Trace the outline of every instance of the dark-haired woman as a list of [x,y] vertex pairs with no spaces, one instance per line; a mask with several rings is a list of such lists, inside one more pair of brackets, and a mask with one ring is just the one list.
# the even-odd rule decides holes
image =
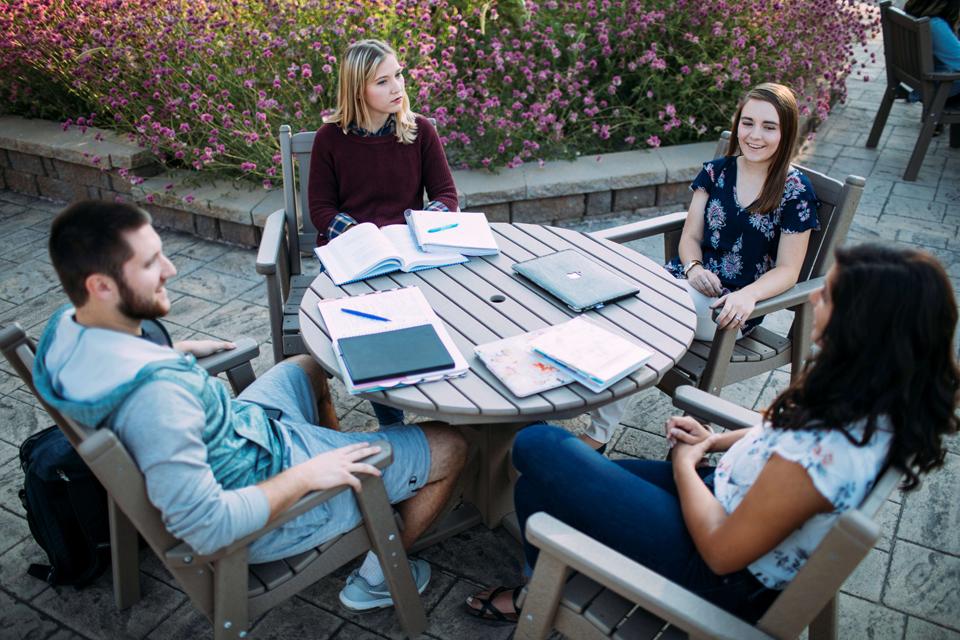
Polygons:
[[[670,418],[665,429],[673,450],[672,461],[608,460],[596,454],[563,429],[538,424],[519,433],[513,449],[513,462],[520,473],[514,501],[522,529],[531,514],[543,510],[712,602],[754,622],[797,573],[841,512],[857,507],[887,464],[906,473],[905,490],[917,487],[919,475],[944,463],[943,435],[957,432],[956,402],[960,379],[952,344],[958,313],[951,285],[942,267],[926,253],[871,245],[839,250],[824,289],[814,293],[813,341],[821,348],[795,381],[770,405],[763,423],[749,429],[718,434],[688,417]],[[515,619],[514,590],[502,588],[467,599],[472,614],[495,619]],[[725,451],[715,470],[698,466],[708,452]],[[528,566],[536,563],[537,549],[524,543]]]
[[[960,23],[960,0],[908,0],[904,8],[906,13],[915,17],[929,17],[935,70],[939,72],[960,72],[960,39],[957,34]],[[960,81],[954,81],[948,104],[960,104]]]

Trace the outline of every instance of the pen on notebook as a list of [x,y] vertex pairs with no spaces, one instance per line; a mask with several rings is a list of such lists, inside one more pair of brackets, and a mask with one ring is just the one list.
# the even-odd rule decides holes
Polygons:
[[381,316],[351,309],[345,308],[341,308],[341,311],[348,314],[373,320],[385,322],[390,322],[390,319]]
[[433,233],[451,229],[458,227],[460,225],[457,223],[450,224],[434,228],[428,229],[427,233]]

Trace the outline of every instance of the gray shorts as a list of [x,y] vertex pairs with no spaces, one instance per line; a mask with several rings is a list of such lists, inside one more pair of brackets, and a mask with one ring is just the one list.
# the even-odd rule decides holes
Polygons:
[[[383,479],[390,502],[395,503],[408,499],[427,482],[430,466],[430,451],[425,435],[419,427],[408,425],[395,427],[376,433],[346,433],[316,426],[317,417],[316,404],[309,378],[299,366],[291,363],[280,363],[259,378],[238,396],[238,400],[261,405],[281,424],[285,447],[284,469],[288,468],[326,451],[355,443],[384,439],[389,441],[393,449],[393,463],[384,470]],[[257,540],[250,546],[250,562],[257,563],[280,559],[304,552],[352,529],[361,522],[361,515],[353,491],[346,491]]]

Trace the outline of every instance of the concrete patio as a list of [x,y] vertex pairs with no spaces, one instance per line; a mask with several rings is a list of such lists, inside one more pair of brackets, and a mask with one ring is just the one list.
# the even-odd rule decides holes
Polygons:
[[[4,361],[0,366],[0,638],[149,638],[154,639],[211,637],[211,629],[153,557],[144,552],[142,568],[143,601],[123,613],[114,609],[109,572],[88,589],[53,588],[25,574],[29,563],[46,561],[31,537],[17,496],[23,477],[17,459],[17,447],[26,436],[52,423]],[[895,104],[878,150],[863,148],[884,85],[850,78],[848,104],[838,106],[800,162],[838,177],[853,173],[867,177],[867,186],[847,242],[878,241],[923,248],[943,262],[958,292],[960,276],[960,149],[948,149],[946,134],[934,140],[916,183],[900,179],[919,130],[919,105]],[[952,438],[945,468],[931,475],[916,493],[894,496],[882,511],[883,538],[845,586],[841,598],[841,638],[908,639],[960,639],[960,439]],[[169,285],[174,306],[167,320],[174,338],[253,336],[264,344],[270,340],[263,284],[254,271],[255,253],[173,232],[163,232],[166,251],[180,271]],[[434,568],[434,580],[424,596],[430,621],[427,636],[444,640],[508,638],[513,627],[488,625],[463,614],[463,599],[482,585],[516,582],[519,571],[519,547],[505,531],[477,527],[422,553]],[[51,312],[65,301],[45,250],[50,220],[64,205],[0,190],[0,325],[18,321],[36,338]],[[252,624],[253,638],[331,638],[356,640],[399,636],[399,629],[390,610],[357,616],[342,609],[335,598],[350,565],[337,575],[322,581]],[[669,399],[654,389],[638,394],[614,441],[611,457],[662,457],[666,449],[661,430],[665,418],[673,413]],[[748,407],[761,408],[789,382],[788,371],[779,371],[726,388],[723,395]],[[376,424],[368,403],[347,395],[337,383],[337,407],[344,429],[373,430]],[[882,50],[878,40],[869,45],[879,59],[864,70],[873,79],[882,78]],[[653,257],[661,251],[656,242],[642,242],[637,248]],[[269,345],[263,344],[258,371],[270,367]],[[770,325],[789,323],[789,317],[772,318]]]

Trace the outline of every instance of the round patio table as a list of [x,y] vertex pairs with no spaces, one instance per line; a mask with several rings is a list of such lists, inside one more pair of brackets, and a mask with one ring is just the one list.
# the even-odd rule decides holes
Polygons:
[[[493,223],[493,229],[502,253],[496,256],[472,257],[467,263],[409,273],[398,272],[336,287],[326,273],[318,274],[300,304],[300,326],[307,349],[329,373],[341,377],[328,334],[317,306],[318,301],[407,286],[419,287],[471,366],[466,376],[362,395],[370,400],[459,426],[473,446],[473,468],[464,473],[464,497],[477,506],[488,527],[496,525],[512,510],[512,471],[508,454],[516,431],[532,422],[573,417],[656,384],[683,357],[693,338],[697,315],[684,286],[657,263],[631,249],[572,230],[541,225]],[[511,271],[516,262],[571,248],[580,251],[638,286],[640,293],[584,313],[602,327],[643,343],[654,353],[645,366],[601,393],[595,393],[576,383],[524,398],[515,397],[474,355],[474,346],[567,321],[578,314],[545,291]]]

